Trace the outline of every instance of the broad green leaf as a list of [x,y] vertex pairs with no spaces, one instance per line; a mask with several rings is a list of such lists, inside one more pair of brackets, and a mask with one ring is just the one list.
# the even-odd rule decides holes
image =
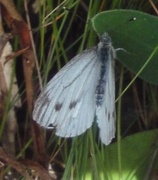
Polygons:
[[[140,180],[145,178],[148,174],[148,169],[151,174],[149,172],[150,177],[154,176],[154,172],[157,170],[158,166],[158,156],[157,152],[158,148],[158,130],[156,129],[157,130],[152,130],[135,134],[122,139],[121,144],[121,158],[120,156],[121,162],[121,170],[119,169],[118,160],[118,147],[117,143],[112,144],[106,147],[103,151],[101,157],[100,152],[97,156],[97,160],[98,159],[100,158],[105,159],[104,164],[102,164],[102,171],[100,171],[100,179],[113,180],[117,180],[122,178],[122,180]],[[87,176],[86,180],[90,179],[91,177],[91,172],[86,174],[88,175]]]
[[[142,79],[146,81],[158,85],[158,50],[157,52],[158,46],[158,18],[142,12],[131,10],[114,10],[112,11],[108,11],[97,14],[93,19],[92,17],[92,23],[95,30],[99,35],[104,32],[108,32],[108,33],[112,39],[113,45],[116,49],[119,48],[125,49],[117,51],[117,56],[119,61],[129,69],[137,73],[149,59],[149,61],[146,66],[143,70],[139,75]],[[150,59],[148,58],[152,55],[152,58]],[[154,55],[152,53],[154,50]]]

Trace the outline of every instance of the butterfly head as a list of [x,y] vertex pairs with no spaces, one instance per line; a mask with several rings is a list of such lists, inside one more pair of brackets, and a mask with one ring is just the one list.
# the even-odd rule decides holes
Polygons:
[[104,46],[111,46],[111,39],[108,34],[109,33],[104,32],[106,33],[103,33],[100,37],[100,42],[104,44]]

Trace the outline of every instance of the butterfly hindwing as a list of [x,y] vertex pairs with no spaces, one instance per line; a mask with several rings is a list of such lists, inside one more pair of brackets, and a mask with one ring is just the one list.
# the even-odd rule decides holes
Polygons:
[[[115,85],[114,68],[114,61],[113,59],[109,59],[107,63],[108,63],[107,66],[108,67],[106,75],[107,77],[107,81],[105,87],[105,92],[102,106],[98,107],[96,110],[96,114],[98,126],[100,130],[100,136],[101,140],[104,144],[108,145],[115,136]],[[113,56],[110,57],[113,58]]]

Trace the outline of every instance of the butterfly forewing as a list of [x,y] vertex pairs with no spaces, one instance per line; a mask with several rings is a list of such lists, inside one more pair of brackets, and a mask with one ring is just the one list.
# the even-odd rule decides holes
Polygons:
[[45,127],[51,126],[56,128],[56,134],[63,137],[67,137],[74,136],[78,135],[82,133],[91,126],[94,119],[95,111],[95,103],[94,98],[95,88],[99,75],[100,64],[97,62],[96,49],[92,49],[85,51],[70,62],[61,70],[57,74],[48,84],[45,89],[41,94],[36,102],[33,117],[40,124]]
[[[87,58],[88,57],[88,52],[91,50],[85,50],[82,54],[78,55],[74,58],[65,66],[57,73],[47,85],[38,98],[35,103],[35,105],[33,113],[33,118],[38,122],[44,123],[45,123],[45,119],[42,117],[45,113],[45,112],[53,109],[49,108],[49,110],[48,107],[50,103],[52,103],[56,102],[58,98],[62,93],[61,93],[64,88],[65,87],[72,84],[71,83],[79,76],[88,64],[89,64],[91,59],[89,57],[85,62],[84,56],[85,57],[87,53]],[[71,69],[70,73],[69,70],[69,69]],[[68,74],[70,74],[69,76],[68,78]],[[92,51],[91,51],[92,53],[94,52]],[[42,125],[44,126],[45,126],[44,124]],[[49,117],[49,112],[48,115]]]

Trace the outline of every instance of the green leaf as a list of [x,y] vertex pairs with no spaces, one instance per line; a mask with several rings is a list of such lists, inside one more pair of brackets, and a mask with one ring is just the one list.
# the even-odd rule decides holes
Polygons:
[[[100,171],[100,179],[115,180],[121,179],[126,180],[138,180],[142,179],[147,178],[147,176],[151,177],[154,175],[149,173],[148,174],[148,169],[152,174],[158,167],[158,156],[157,152],[158,146],[158,139],[157,141],[158,133],[158,129],[154,130],[152,130],[135,134],[122,139],[121,144],[121,164],[120,166],[118,162],[118,144],[116,143],[110,145],[104,148],[102,154],[102,158],[101,157],[100,153],[98,153],[97,158],[97,159],[105,159],[105,161],[103,165],[102,166],[103,171]],[[87,177],[86,180],[90,179],[90,173],[87,173]],[[120,168],[121,165],[121,169]]]
[[[117,51],[117,56],[119,61],[129,69],[137,73],[139,72],[139,77],[148,82],[158,85],[158,32],[158,18],[142,12],[131,10],[111,10],[113,11],[108,11],[97,14],[93,19],[92,17],[92,23],[95,30],[100,36],[104,32],[108,32],[108,33],[112,39],[113,45],[116,49],[119,48],[125,49]],[[144,68],[143,65],[147,62],[146,66]],[[139,71],[143,67],[141,73]]]

